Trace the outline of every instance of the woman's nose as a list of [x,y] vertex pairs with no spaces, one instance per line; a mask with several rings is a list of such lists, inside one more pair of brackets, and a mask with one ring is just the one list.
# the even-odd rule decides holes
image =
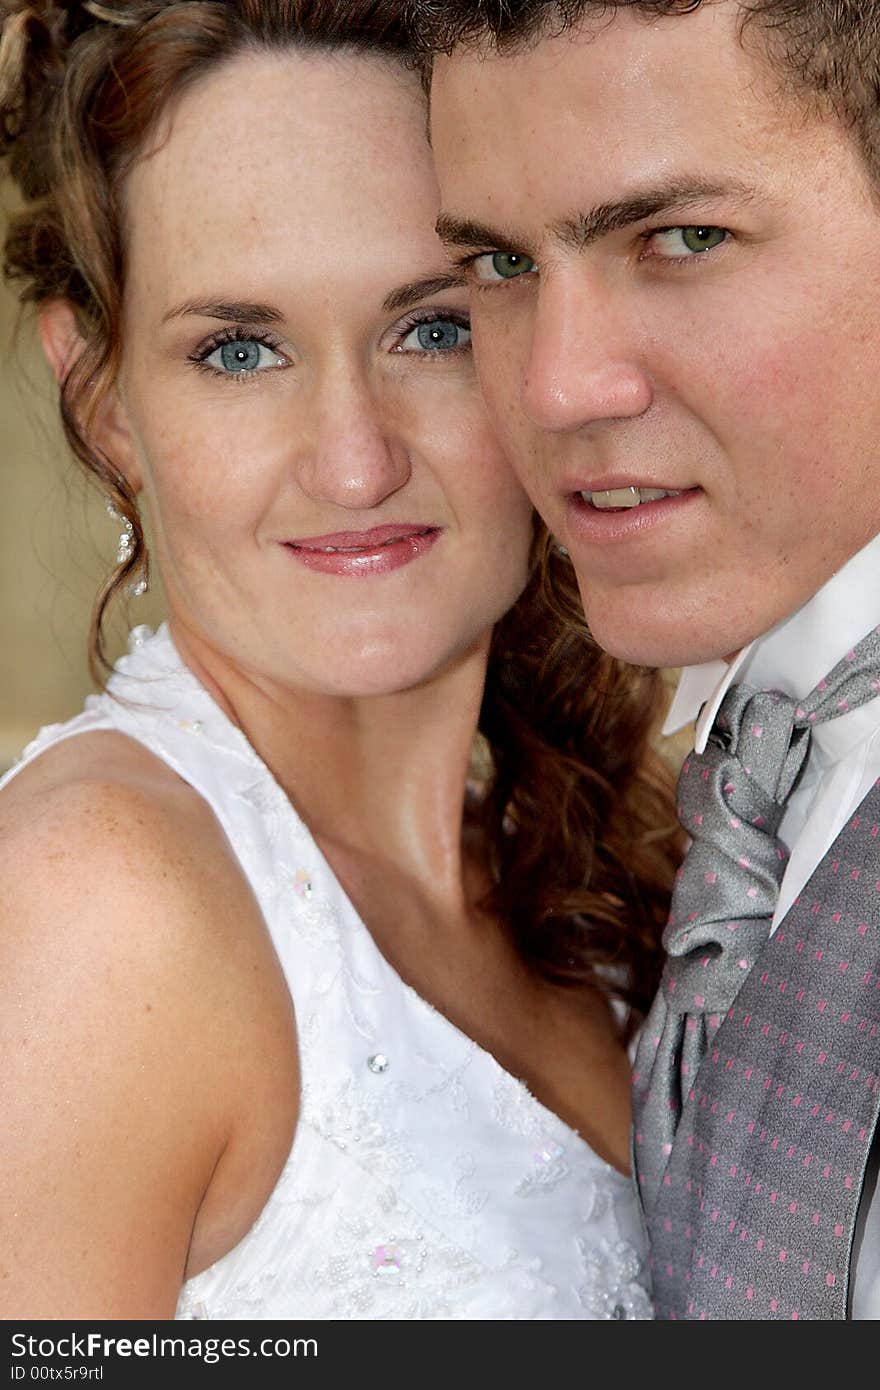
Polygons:
[[654,397],[651,381],[641,361],[637,334],[631,333],[625,312],[613,299],[614,290],[592,287],[585,276],[575,274],[542,284],[532,327],[530,348],[521,389],[522,406],[529,420],[540,429],[556,432],[573,431],[599,421],[631,418],[647,411]]
[[326,382],[317,393],[313,428],[308,446],[299,455],[298,484],[312,499],[354,510],[367,510],[378,506],[407,483],[411,473],[410,453],[406,443],[395,428],[390,404],[383,399],[381,389],[362,377],[336,375],[332,383]]

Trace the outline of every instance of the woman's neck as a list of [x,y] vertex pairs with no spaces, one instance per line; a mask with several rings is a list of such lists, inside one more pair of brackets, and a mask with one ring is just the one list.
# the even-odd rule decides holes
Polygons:
[[465,789],[484,686],[490,634],[453,664],[416,688],[378,696],[342,697],[260,682],[172,621],[170,630],[182,657],[228,716],[241,728],[331,859],[335,849],[393,864],[398,872],[428,886],[436,901],[459,902],[465,899],[462,826]]

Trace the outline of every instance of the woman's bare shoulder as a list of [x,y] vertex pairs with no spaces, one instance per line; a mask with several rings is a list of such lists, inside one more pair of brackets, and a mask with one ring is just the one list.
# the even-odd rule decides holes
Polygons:
[[152,901],[157,893],[185,893],[191,882],[240,877],[234,857],[210,807],[201,796],[158,757],[135,741],[113,730],[80,734],[53,745],[17,773],[0,794],[0,873],[13,862],[32,872],[18,872],[12,881],[16,895],[36,894],[42,902],[56,890],[96,895],[124,887],[148,889]]
[[0,794],[0,827],[6,822],[17,822],[26,807],[35,812],[38,820],[48,797],[60,803],[67,798],[116,790],[122,799],[127,792],[151,799],[158,810],[173,809],[175,802],[188,801],[191,809],[204,804],[198,794],[159,757],[134,739],[113,729],[84,732],[63,738],[52,744],[17,771]]
[[151,971],[169,970],[192,950],[204,953],[228,916],[229,897],[248,910],[248,889],[219,824],[202,798],[150,752],[115,732],[79,735],[54,746],[21,770],[0,793],[0,960],[11,951],[19,963],[50,948],[58,960],[96,950],[146,983]]
[[274,1005],[283,1030],[285,1001],[258,907],[220,826],[200,797],[150,753],[119,734],[82,734],[50,749],[15,776],[0,795],[0,1057],[6,1083],[0,1154],[6,1200],[0,1204],[0,1286],[15,1289],[17,1304],[2,1316],[171,1316],[206,1193],[237,1143],[252,1078],[239,1060],[259,1034],[259,999]]

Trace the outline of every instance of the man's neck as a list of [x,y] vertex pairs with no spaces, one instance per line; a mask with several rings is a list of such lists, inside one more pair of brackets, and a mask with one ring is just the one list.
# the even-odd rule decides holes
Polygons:
[[760,688],[777,688],[799,699],[806,695],[846,652],[880,621],[880,535],[849,560],[812,598],[746,647],[726,657],[684,668],[663,729],[664,734],[674,734],[699,717],[700,726],[709,724],[732,679],[740,679]]

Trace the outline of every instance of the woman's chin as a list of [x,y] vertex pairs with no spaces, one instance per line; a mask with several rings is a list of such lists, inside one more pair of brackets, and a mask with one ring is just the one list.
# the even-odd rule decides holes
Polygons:
[[410,662],[400,662],[393,665],[389,663],[378,669],[366,664],[352,663],[348,668],[336,671],[326,670],[321,673],[321,685],[327,694],[344,699],[362,699],[392,696],[416,689],[434,679],[443,669]]
[[363,698],[388,696],[416,689],[452,672],[459,667],[465,654],[474,650],[473,640],[456,645],[426,644],[413,637],[391,645],[383,644],[367,650],[345,652],[343,647],[315,668],[321,686],[327,693],[345,698]]

